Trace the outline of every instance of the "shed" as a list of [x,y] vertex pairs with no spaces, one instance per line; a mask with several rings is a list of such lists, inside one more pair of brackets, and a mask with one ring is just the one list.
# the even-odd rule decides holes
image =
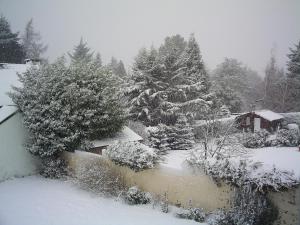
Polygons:
[[124,126],[122,130],[111,137],[101,139],[92,141],[93,146],[94,147],[90,149],[90,152],[102,155],[102,151],[109,146],[119,141],[122,142],[133,142],[137,141],[140,142],[144,139],[128,127],[126,126]]
[[280,128],[281,128],[283,120],[284,117],[282,115],[269,110],[257,110],[259,111],[255,111],[244,113],[240,115],[236,118],[237,123],[237,127],[244,130],[248,130],[254,132],[254,131],[258,131],[262,129],[265,129],[271,132],[272,132]]

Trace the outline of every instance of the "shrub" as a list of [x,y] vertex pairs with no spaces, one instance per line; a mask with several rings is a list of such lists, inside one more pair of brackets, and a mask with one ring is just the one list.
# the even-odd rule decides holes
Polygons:
[[109,146],[107,150],[105,151],[105,155],[110,159],[116,163],[120,165],[124,165],[129,167],[134,170],[137,171],[149,168],[153,168],[158,159],[157,155],[153,149],[141,143],[137,142],[117,142],[116,144]]
[[265,147],[267,142],[267,137],[269,136],[269,132],[265,130],[261,130],[253,133],[248,133],[245,138],[243,142],[243,145],[248,148],[258,148]]
[[277,135],[277,139],[276,139],[278,144],[282,146],[297,146],[299,143],[299,135],[297,131],[296,130],[292,130],[282,129],[278,131]]
[[199,208],[191,208],[187,209],[182,209],[175,214],[176,217],[186,219],[193,220],[199,222],[204,222],[205,220],[206,215],[203,209]]
[[57,156],[54,156],[50,157],[42,158],[42,163],[40,173],[43,176],[47,178],[62,178],[67,175],[67,168],[66,163],[64,160]]
[[82,188],[83,188],[96,193],[101,193],[116,196],[126,189],[125,181],[121,173],[112,167],[108,162],[104,160],[99,158],[93,159],[88,159],[80,164],[79,168],[76,172],[76,180]]
[[142,204],[146,204],[151,202],[151,197],[150,193],[141,191],[138,187],[134,186],[134,187],[129,188],[124,197],[126,203],[131,205]]

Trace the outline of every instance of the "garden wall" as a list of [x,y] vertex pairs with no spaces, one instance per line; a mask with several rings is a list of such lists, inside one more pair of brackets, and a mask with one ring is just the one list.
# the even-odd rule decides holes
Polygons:
[[[233,190],[230,186],[225,184],[218,186],[206,175],[192,171],[190,172],[181,172],[174,170],[161,167],[153,169],[146,170],[139,172],[135,172],[128,168],[116,165],[112,162],[108,161],[113,170],[119,170],[123,176],[127,185],[132,186],[136,185],[145,191],[150,192],[155,195],[162,195],[166,193],[170,203],[175,204],[180,204],[184,207],[191,205],[194,207],[200,207],[208,211],[214,210],[220,208],[229,208]],[[300,188],[298,188],[283,192],[270,193],[269,196],[278,207],[280,217],[276,224],[276,225],[280,225],[284,224],[289,225],[300,225]],[[81,164],[96,157],[100,160],[108,160],[96,154],[83,152],[67,153],[64,154],[70,168],[76,176],[76,170],[78,170]]]

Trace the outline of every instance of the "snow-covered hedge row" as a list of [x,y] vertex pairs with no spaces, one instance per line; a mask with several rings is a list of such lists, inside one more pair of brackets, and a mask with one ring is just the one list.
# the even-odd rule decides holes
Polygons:
[[141,169],[153,168],[158,159],[157,155],[153,149],[141,143],[137,142],[117,142],[116,144],[109,146],[107,150],[105,151],[105,155],[110,159],[118,164],[127,166],[136,171],[143,170]]
[[267,139],[270,135],[270,133],[265,130],[263,130],[253,133],[247,133],[243,141],[243,145],[248,148],[259,148],[273,146],[286,146],[291,147],[296,146],[299,144],[300,140],[299,133],[297,130],[293,129],[280,129],[276,134],[275,138],[271,139]]
[[251,185],[254,190],[258,190],[260,192],[264,192],[268,190],[278,191],[286,188],[290,188],[299,185],[300,181],[296,178],[292,172],[277,169],[274,167],[270,169],[266,170],[261,163],[253,162],[247,162],[244,160],[231,159],[226,157],[222,158],[209,158],[206,160],[203,159],[203,153],[199,152],[193,152],[187,160],[192,164],[198,166],[205,171],[206,175],[207,174],[217,181],[224,181],[232,184],[238,187],[241,187],[247,185]]
[[140,190],[137,186],[132,186],[134,187],[129,188],[127,192],[125,194],[124,199],[126,203],[131,205],[142,204],[146,204],[151,202],[152,197],[150,193],[148,192],[144,192]]

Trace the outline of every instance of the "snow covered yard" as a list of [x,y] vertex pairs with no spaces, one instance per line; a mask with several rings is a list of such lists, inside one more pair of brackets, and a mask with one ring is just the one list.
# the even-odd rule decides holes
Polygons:
[[262,162],[264,167],[267,169],[273,167],[273,165],[277,168],[281,170],[286,170],[294,173],[296,178],[300,179],[300,151],[299,153],[298,147],[264,147],[266,148],[250,149],[249,150],[249,160],[253,160],[255,162]]
[[48,225],[52,224],[67,225],[145,225],[169,225],[167,224],[177,225],[200,224],[192,221],[175,218],[171,213],[165,214],[157,210],[153,210],[151,205],[145,205],[131,206],[115,201],[112,199],[100,197],[79,189],[70,183],[57,180],[51,180],[36,176],[27,177],[10,180],[0,183],[0,225]]

